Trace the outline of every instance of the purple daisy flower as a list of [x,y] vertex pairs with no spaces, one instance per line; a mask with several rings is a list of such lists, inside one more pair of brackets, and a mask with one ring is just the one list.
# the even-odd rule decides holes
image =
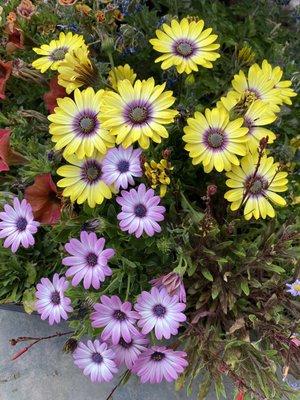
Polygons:
[[287,288],[288,286],[287,292],[291,293],[294,297],[299,296],[300,296],[300,279],[296,279],[296,281],[291,284],[286,284]]
[[42,321],[49,318],[49,324],[52,325],[55,323],[59,323],[61,319],[67,320],[68,318],[67,312],[72,312],[71,301],[69,298],[64,296],[64,293],[68,287],[69,284],[65,277],[61,277],[56,273],[53,277],[52,283],[48,278],[42,278],[40,283],[37,284],[36,299],[37,297],[36,306],[37,311],[41,316]]
[[100,299],[101,303],[94,304],[95,311],[91,314],[92,326],[96,328],[101,327],[105,327],[101,335],[101,339],[106,342],[110,337],[112,342],[115,346],[119,342],[121,337],[125,340],[126,343],[131,343],[132,337],[140,334],[134,325],[139,316],[138,313],[132,310],[132,304],[127,301],[122,303],[119,297],[114,294],[111,298],[103,294]]
[[153,346],[142,353],[133,365],[132,371],[140,377],[142,383],[150,382],[151,383],[159,383],[165,380],[169,382],[176,380],[178,377],[184,370],[188,364],[186,359],[187,355],[184,351],[175,351],[171,349],[167,349],[166,347]]
[[153,236],[157,232],[161,232],[161,228],[157,221],[162,221],[164,218],[165,207],[157,205],[160,203],[160,197],[155,195],[153,189],[148,189],[147,191],[145,184],[140,184],[137,189],[132,189],[129,191],[122,191],[120,196],[115,200],[122,206],[122,211],[117,217],[120,221],[119,225],[122,231],[128,231],[130,235],[134,233],[138,239],[143,233],[145,231],[148,236]]
[[13,207],[7,204],[4,205],[4,212],[0,212],[0,238],[6,238],[4,242],[4,247],[7,248],[11,246],[11,250],[14,254],[21,245],[25,248],[34,245],[35,241],[33,236],[37,231],[37,227],[41,224],[34,220],[31,205],[24,199],[20,202],[16,196],[13,200]]
[[119,366],[125,364],[128,369],[131,369],[133,365],[138,358],[140,354],[146,350],[149,344],[149,341],[147,337],[141,334],[137,336],[133,336],[128,344],[123,338],[120,338],[118,344],[111,346],[116,355],[116,364]]
[[142,333],[146,334],[154,329],[156,337],[160,340],[163,338],[169,339],[172,335],[176,335],[181,322],[185,322],[186,317],[182,312],[186,306],[184,303],[180,303],[177,295],[171,296],[168,294],[165,288],[160,289],[153,287],[150,292],[143,291],[139,296],[134,308],[139,312],[140,318],[137,325],[142,328]]
[[127,189],[129,185],[134,185],[134,177],[142,177],[142,171],[140,157],[142,150],[140,149],[133,149],[133,147],[129,147],[126,149],[120,146],[109,150],[108,151],[103,161],[103,166],[102,171],[103,173],[102,178],[107,185],[114,185],[117,190],[121,189],[119,188]]
[[73,238],[65,246],[65,250],[72,256],[66,257],[62,260],[63,265],[70,266],[70,268],[65,272],[67,277],[73,276],[72,285],[77,286],[83,279],[83,285],[85,289],[89,289],[91,286],[96,289],[100,289],[100,284],[104,281],[106,276],[112,275],[112,271],[107,265],[110,258],[114,257],[115,251],[110,248],[104,250],[105,242],[104,238],[98,238],[94,232],[89,233],[83,230],[80,234],[80,241]]
[[114,375],[118,370],[115,361],[114,363],[115,355],[112,349],[109,349],[107,343],[102,343],[98,340],[92,341],[88,339],[87,344],[80,342],[77,347],[73,354],[74,362],[76,366],[83,370],[83,375],[90,376],[91,382],[107,382],[112,380]]

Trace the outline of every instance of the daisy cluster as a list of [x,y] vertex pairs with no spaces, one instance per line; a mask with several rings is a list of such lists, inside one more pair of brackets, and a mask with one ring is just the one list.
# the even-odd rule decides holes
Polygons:
[[[73,354],[75,364],[94,382],[110,381],[120,366],[124,365],[131,371],[139,376],[142,382],[160,383],[162,380],[171,381],[175,380],[188,364],[186,360],[186,353],[161,346],[151,346],[148,335],[152,332],[158,340],[170,339],[172,335],[177,335],[181,324],[187,319],[184,313],[186,296],[183,284],[179,276],[173,273],[168,276],[152,281],[153,287],[149,292],[143,291],[138,297],[134,305],[128,301],[122,302],[118,296],[101,295],[99,303],[94,304],[90,319],[93,328],[100,328],[102,332],[99,338],[93,341],[89,340],[85,343],[80,342]],[[37,286],[36,299],[36,308],[42,319],[48,319],[50,325],[68,319],[68,313],[73,311],[70,300],[65,293],[69,285],[67,277],[72,277],[71,284],[76,286],[83,282],[84,289],[99,289],[106,278],[112,275],[112,271],[108,265],[109,260],[114,256],[114,250],[110,248],[105,248],[105,238],[97,238],[96,233],[81,231],[80,240],[72,239],[65,245],[65,249],[68,254],[61,262],[68,267],[64,278],[55,273],[52,281],[44,277]]]
[[[182,117],[174,105],[176,101],[172,91],[166,88],[166,82],[157,84],[152,76],[142,81],[128,64],[112,67],[104,79],[82,35],[62,31],[58,38],[32,50],[39,56],[31,65],[42,74],[50,69],[57,75],[50,81],[58,94],[48,102],[49,135],[53,144],[53,151],[61,154],[64,161],[57,169],[59,194],[50,174],[37,177],[33,186],[25,190],[25,198],[20,200],[16,197],[0,213],[0,238],[4,239],[4,246],[15,252],[21,247],[26,249],[35,243],[34,237],[41,223],[55,223],[59,219],[63,201],[85,205],[93,209],[107,200],[115,201],[119,208],[117,223],[122,235],[134,235],[136,239],[154,236],[162,231],[162,224],[166,217],[168,203],[162,200],[172,182],[172,166],[168,149],[164,149],[162,160],[146,162],[146,156],[154,146],[162,144],[169,138],[172,126]],[[291,98],[296,95],[291,86],[291,81],[282,80],[283,70],[264,61],[260,64],[251,65],[246,75],[242,70],[234,76],[229,90],[216,104],[214,108],[197,111],[183,121],[182,143],[194,166],[202,165],[205,173],[225,171],[227,190],[224,196],[231,205],[231,210],[236,211],[243,207],[245,220],[275,217],[273,205],[284,206],[287,201],[277,193],[287,191],[287,174],[265,149],[277,139],[276,133],[264,127],[275,122],[282,105],[291,103]],[[187,353],[156,343],[176,336],[185,322],[186,294],[181,275],[173,271],[150,281],[151,288],[130,301],[121,299],[116,295],[101,295],[89,317],[90,323],[101,334],[85,342],[80,342],[73,354],[74,362],[93,382],[109,382],[123,365],[134,374],[140,377],[141,382],[157,383],[176,380],[188,365]],[[67,268],[64,275],[55,274],[52,279],[42,278],[36,289],[36,309],[43,320],[48,320],[50,325],[66,320],[76,307],[68,296],[68,288],[82,285],[84,290],[100,291],[102,285],[114,274],[109,262],[115,255],[115,249],[105,246],[109,239],[83,229],[76,238],[68,238],[64,246],[65,255],[61,264]],[[210,69],[220,56],[216,35],[211,28],[205,28],[203,20],[191,17],[164,23],[150,41],[154,51],[161,53],[155,61],[164,71],[173,68],[178,77],[198,71],[200,67]],[[40,196],[40,186],[53,199],[50,216],[45,213],[47,200]],[[300,296],[300,284],[298,280],[286,286],[293,296]],[[19,154],[11,152],[2,163],[2,168],[9,168],[6,159],[22,161]],[[1,136],[8,144],[10,132],[6,129]],[[111,62],[108,38],[104,44]]]

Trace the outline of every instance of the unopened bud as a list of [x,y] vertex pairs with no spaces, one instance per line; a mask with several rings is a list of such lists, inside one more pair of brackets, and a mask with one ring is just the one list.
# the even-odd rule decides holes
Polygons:
[[209,185],[207,188],[207,196],[210,196],[208,197],[212,196],[217,193],[217,186],[215,185]]
[[114,41],[111,37],[107,36],[103,39],[101,46],[102,51],[106,52],[107,53],[111,53],[114,49]]

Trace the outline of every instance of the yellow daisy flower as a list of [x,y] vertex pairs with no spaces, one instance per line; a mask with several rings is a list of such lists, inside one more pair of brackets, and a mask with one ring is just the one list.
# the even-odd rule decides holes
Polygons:
[[[245,104],[246,107],[251,105],[252,102],[259,99],[266,103],[270,106],[271,110],[275,112],[279,112],[282,101],[279,92],[275,87],[274,82],[270,79],[268,75],[263,72],[257,64],[253,64],[249,69],[248,74],[246,77],[243,71],[239,71],[239,74],[235,75],[232,81],[233,90],[239,95],[235,95],[238,100]],[[234,98],[233,94],[231,94],[231,98]]]
[[112,68],[109,73],[108,78],[109,82],[113,88],[113,89],[117,91],[118,86],[118,82],[125,79],[129,80],[132,84],[134,83],[137,76],[133,69],[127,64],[123,65],[125,66],[120,66]]
[[56,143],[54,148],[57,150],[64,148],[63,156],[65,157],[75,153],[81,159],[86,156],[90,157],[96,148],[100,153],[105,154],[108,148],[114,147],[114,138],[102,125],[100,121],[100,115],[102,111],[102,107],[104,94],[104,90],[100,90],[95,93],[92,88],[88,88],[82,91],[75,89],[74,94],[74,100],[68,97],[57,99],[58,107],[55,108],[54,113],[47,117],[52,123],[50,124],[49,131],[52,136],[52,141]]
[[150,42],[153,46],[154,50],[164,54],[159,57],[155,60],[156,63],[162,61],[161,68],[166,69],[175,66],[179,74],[185,72],[188,74],[194,71],[198,71],[198,65],[207,68],[213,68],[212,62],[221,56],[216,51],[221,45],[214,43],[218,36],[211,33],[213,28],[203,29],[205,24],[203,20],[189,22],[187,18],[183,18],[180,22],[174,19],[171,21],[170,25],[162,24],[162,30],[156,30],[157,38],[151,39]]
[[87,46],[83,45],[82,47],[76,49],[72,52],[66,54],[64,59],[61,63],[58,68],[58,84],[66,88],[66,92],[69,94],[77,88],[84,86],[92,86],[96,84],[98,79],[98,73],[97,69],[92,62],[89,57],[89,51]]
[[275,113],[270,110],[269,105],[265,104],[260,100],[258,100],[251,104],[244,116],[245,126],[249,129],[248,134],[249,139],[246,145],[250,152],[254,152],[258,150],[260,139],[268,137],[268,143],[273,143],[277,136],[270,130],[262,126],[270,124],[275,121],[277,117]]
[[235,211],[244,205],[244,216],[247,221],[253,217],[257,219],[261,216],[264,220],[267,216],[274,217],[275,213],[270,201],[277,205],[282,206],[286,205],[286,201],[275,192],[283,192],[287,190],[287,185],[288,181],[286,172],[278,172],[279,163],[274,163],[273,157],[268,157],[264,155],[261,159],[256,175],[255,173],[258,161],[258,151],[254,154],[249,154],[241,160],[241,165],[232,167],[232,171],[225,173],[229,179],[225,182],[227,186],[232,189],[226,192],[224,196],[231,203],[231,210]]
[[59,39],[50,41],[50,44],[44,44],[39,48],[32,48],[38,54],[43,56],[32,62],[33,67],[39,70],[43,73],[50,68],[52,70],[57,70],[59,66],[64,59],[66,54],[84,45],[84,40],[82,35],[74,35],[70,32],[67,33],[61,32],[59,36]]
[[98,152],[94,151],[91,157],[87,157],[80,159],[75,155],[71,155],[66,157],[67,162],[70,164],[62,166],[57,170],[57,174],[64,178],[57,182],[58,187],[64,188],[62,196],[69,197],[72,202],[77,201],[78,204],[82,204],[87,200],[89,207],[94,208],[97,204],[101,204],[106,199],[110,199],[112,196],[112,190],[102,179],[102,160],[103,156]]
[[168,132],[163,125],[172,123],[178,111],[169,109],[175,101],[172,90],[164,92],[165,87],[165,83],[161,85],[155,85],[153,77],[147,80],[138,80],[133,84],[128,80],[122,80],[118,82],[117,93],[107,90],[104,100],[102,111],[102,126],[110,130],[111,134],[116,136],[116,143],[121,144],[126,148],[137,141],[143,149],[147,149],[150,144],[150,139],[159,144],[162,138],[168,138]]
[[205,173],[211,172],[213,168],[220,172],[224,170],[229,171],[233,165],[239,165],[239,161],[236,155],[243,156],[247,154],[246,147],[248,128],[242,126],[244,122],[243,118],[239,118],[229,122],[229,114],[224,108],[216,108],[211,110],[205,109],[205,115],[199,112],[195,113],[194,118],[188,118],[187,123],[189,124],[184,129],[185,134],[182,139],[187,143],[184,148],[188,151],[194,165],[203,163]]
[[289,105],[293,104],[292,103],[290,98],[293,97],[297,96],[297,93],[293,91],[294,90],[290,87],[293,83],[289,80],[281,81],[281,80],[283,73],[282,69],[278,66],[274,67],[274,68],[269,64],[267,60],[263,60],[261,68],[261,69],[265,75],[269,76],[269,78],[274,84],[275,88],[277,88],[279,92],[279,95],[283,102]]

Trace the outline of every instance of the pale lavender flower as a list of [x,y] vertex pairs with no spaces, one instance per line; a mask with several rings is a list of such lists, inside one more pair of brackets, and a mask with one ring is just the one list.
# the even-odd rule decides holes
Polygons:
[[104,342],[110,338],[114,345],[118,343],[121,337],[129,344],[132,339],[132,337],[138,335],[139,333],[135,326],[135,323],[138,318],[138,313],[132,310],[132,304],[127,301],[122,303],[119,297],[114,294],[111,298],[103,294],[100,299],[101,303],[94,304],[95,311],[91,314],[92,326],[96,328],[101,327],[105,327],[101,334],[101,338]]
[[300,296],[300,279],[296,279],[296,281],[291,284],[286,284],[287,288],[288,286],[287,292],[291,293],[294,297],[299,296]]
[[140,318],[137,325],[142,329],[142,334],[147,334],[154,329],[156,337],[160,340],[163,338],[169,339],[172,335],[176,335],[181,322],[185,322],[186,317],[182,312],[186,306],[184,303],[180,303],[177,295],[171,296],[168,294],[165,288],[159,290],[157,287],[152,288],[150,293],[145,291],[140,294],[134,309],[139,312]]
[[66,272],[67,277],[73,276],[72,285],[77,286],[83,279],[83,285],[85,289],[89,289],[91,286],[96,289],[99,289],[101,284],[105,279],[106,276],[112,275],[112,271],[108,266],[109,259],[114,256],[115,252],[112,248],[104,249],[105,243],[105,238],[98,238],[94,232],[89,233],[83,230],[80,235],[80,241],[73,238],[65,245],[65,249],[71,256],[63,259],[62,263],[70,267]]
[[115,354],[112,349],[109,349],[107,343],[102,343],[98,340],[92,341],[88,339],[87,344],[80,342],[77,347],[73,354],[74,362],[76,366],[83,370],[83,375],[90,376],[91,382],[110,382],[113,378],[113,374],[117,373],[118,369],[114,360],[115,358]]
[[37,297],[36,306],[37,311],[41,316],[42,321],[49,318],[49,324],[52,325],[55,323],[59,323],[61,319],[67,320],[68,318],[67,312],[72,312],[71,301],[68,297],[65,297],[64,293],[68,287],[69,284],[65,277],[61,277],[56,273],[53,277],[52,283],[48,278],[42,278],[40,283],[37,284],[36,299]]
[[125,364],[128,369],[131,369],[134,363],[142,352],[146,350],[149,344],[149,339],[144,335],[140,334],[136,336],[132,336],[131,341],[128,343],[121,337],[118,344],[111,346],[116,355],[115,363],[119,366]]
[[119,225],[122,231],[128,231],[130,235],[134,233],[138,239],[145,231],[148,236],[153,236],[157,232],[161,232],[161,227],[157,222],[164,220],[165,207],[157,205],[160,203],[160,197],[155,195],[153,189],[148,189],[147,191],[145,184],[140,184],[137,189],[132,189],[129,191],[122,191],[120,196],[116,199],[122,208],[122,212],[118,214],[117,218],[120,220]]
[[127,189],[129,185],[134,185],[134,177],[142,177],[142,171],[140,157],[142,150],[140,149],[133,149],[133,147],[124,148],[121,146],[109,149],[103,160],[102,169],[102,178],[106,184],[110,185],[114,185],[117,190],[121,189],[119,188]]
[[34,221],[31,205],[24,199],[20,202],[16,196],[13,200],[13,206],[6,204],[4,206],[4,212],[0,212],[0,238],[6,238],[4,242],[4,247],[7,248],[11,246],[11,250],[14,254],[20,246],[27,248],[30,246],[34,245],[35,241],[33,236],[37,231],[37,229],[40,224],[36,221]]
[[150,283],[153,287],[157,287],[158,289],[165,288],[170,295],[178,295],[180,303],[181,302],[187,303],[186,302],[186,293],[184,285],[181,276],[174,272],[171,272],[166,275],[163,275],[158,278],[151,280]]
[[165,380],[169,382],[176,380],[178,377],[184,370],[188,364],[186,359],[187,355],[184,351],[175,351],[171,349],[167,349],[166,347],[153,346],[142,353],[133,365],[132,371],[140,377],[141,383],[151,382],[152,383],[159,383]]

